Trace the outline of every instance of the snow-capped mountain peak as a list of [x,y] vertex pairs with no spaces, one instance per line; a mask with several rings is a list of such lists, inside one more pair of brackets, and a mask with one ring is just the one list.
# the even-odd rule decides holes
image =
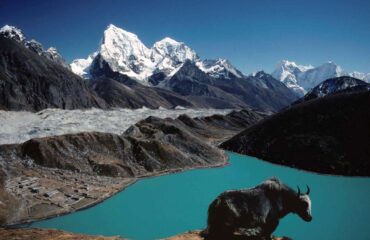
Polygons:
[[219,58],[220,59],[207,59],[203,61],[199,61],[196,65],[204,72],[213,77],[220,78],[218,77],[223,77],[227,79],[235,77],[238,78],[242,78],[243,74],[232,65],[231,64],[227,59],[223,59]]
[[[137,35],[110,24],[106,29],[100,46],[96,54],[92,54],[86,59],[80,59],[74,60],[71,64],[72,70],[77,74],[84,77],[89,77],[90,71],[95,72],[96,68],[103,66],[102,62],[106,63],[112,71],[121,73],[133,79],[141,81],[147,85],[149,77],[156,73],[163,72],[167,77],[175,70],[179,68],[186,60],[197,61],[198,57],[194,50],[185,45],[183,42],[179,42],[171,38],[167,37],[155,43],[152,48],[147,48],[138,37]],[[94,61],[96,58],[98,62]]]
[[295,71],[303,72],[313,68],[315,68],[311,65],[300,65],[295,63],[295,62],[287,60],[283,60],[277,64],[276,69],[292,70]]
[[194,61],[198,59],[196,52],[182,42],[179,42],[171,38],[167,37],[159,41],[154,44],[151,50],[152,57],[155,59],[155,58],[160,57],[158,58],[170,57],[180,62],[184,62],[188,60]]
[[25,47],[38,54],[39,55],[43,55],[41,54],[45,51],[42,45],[42,44],[37,41],[33,39],[29,40],[31,41],[26,41],[25,43]]
[[311,89],[323,81],[330,78],[342,76],[346,74],[340,66],[333,62],[329,61],[317,67],[310,65],[299,65],[294,62],[286,60],[283,60],[277,64],[276,69],[272,72],[272,76],[277,79],[284,83],[288,87],[295,91],[297,95],[302,96],[308,92]]
[[62,56],[61,56],[58,51],[55,47],[51,47],[41,53],[41,55],[54,62],[57,63],[62,66],[66,68],[70,69],[70,65],[66,63]]
[[91,54],[85,59],[75,59],[70,65],[72,72],[84,78],[90,78],[90,67],[94,59],[98,54],[98,52],[95,52]]
[[364,73],[356,71],[353,72],[349,74],[349,76],[359,79],[360,79],[368,83],[370,83],[370,73]]
[[4,25],[0,30],[0,36],[3,36],[7,38],[13,39],[19,42],[23,42],[25,40],[25,36],[24,35],[20,29],[14,26],[6,25]]
[[119,72],[135,79],[141,80],[149,77],[151,73],[154,66],[150,59],[150,51],[140,40],[135,34],[129,32],[110,24],[104,32],[104,35],[99,49],[99,53],[102,58],[109,66],[113,71]]
[[127,31],[117,27],[112,24],[110,24],[104,32],[104,36],[100,48],[100,53],[113,54],[121,54],[121,57],[129,56],[133,55],[136,56],[140,56],[149,57],[150,51],[141,41],[138,36],[133,33]]
[[155,43],[151,49],[151,59],[156,65],[156,71],[161,71],[170,74],[174,70],[184,63],[184,62],[188,60],[194,62],[195,62],[199,59],[196,52],[182,42],[179,42],[171,38],[167,37]]

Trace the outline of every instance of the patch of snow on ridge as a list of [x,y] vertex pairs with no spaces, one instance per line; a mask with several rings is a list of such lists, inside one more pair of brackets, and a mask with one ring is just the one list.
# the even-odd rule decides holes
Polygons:
[[182,114],[186,114],[192,117],[196,117],[207,116],[215,114],[228,114],[232,110],[222,109],[187,109],[180,106],[175,109],[152,109],[144,108],[132,110],[133,109],[125,109],[103,110],[99,109],[79,110],[46,109],[37,113],[26,112],[22,111],[18,112],[14,111],[0,111],[0,144],[22,143],[32,138],[42,137],[82,132],[92,132],[92,131],[121,134],[129,127],[137,122],[150,116],[154,116],[162,118],[170,117],[175,118]]
[[0,29],[0,36],[3,36],[7,38],[13,39],[19,42],[23,42],[25,39],[25,37],[20,29],[16,27],[7,25],[5,25],[1,28]]
[[219,58],[220,59],[207,59],[196,63],[199,69],[211,76],[216,78],[223,77],[228,78],[232,77],[228,75],[231,73],[233,75],[238,78],[242,78],[243,74],[233,66],[231,64],[227,59],[223,59]]

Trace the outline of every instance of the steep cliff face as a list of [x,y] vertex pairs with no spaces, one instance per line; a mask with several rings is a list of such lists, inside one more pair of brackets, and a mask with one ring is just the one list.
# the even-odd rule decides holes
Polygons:
[[105,102],[97,96],[94,92],[90,90],[85,81],[62,66],[41,56],[25,47],[20,43],[4,37],[0,37],[0,109],[11,110],[20,110],[37,111],[47,108],[61,108],[65,109],[88,108],[94,107],[105,108]]
[[296,105],[270,117],[247,129],[220,145],[223,149],[254,156],[271,162],[322,173],[356,176],[370,176],[370,151],[368,147],[370,143],[370,127],[369,123],[370,115],[370,91],[355,93],[343,93],[316,99]]

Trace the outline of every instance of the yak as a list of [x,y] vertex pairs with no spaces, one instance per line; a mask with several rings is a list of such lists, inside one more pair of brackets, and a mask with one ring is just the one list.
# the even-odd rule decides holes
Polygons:
[[303,220],[308,222],[312,220],[311,209],[311,201],[309,197],[310,189],[307,184],[307,190],[305,194],[301,194],[299,187],[297,192],[281,182],[279,179],[274,177],[265,181],[256,187],[249,189],[226,191],[219,195],[210,205],[208,211],[208,224],[207,229],[203,232],[203,236],[207,239],[213,240],[215,239],[220,240],[233,239],[264,240],[271,239],[271,235],[277,227],[281,218],[290,213],[294,213],[301,217]]

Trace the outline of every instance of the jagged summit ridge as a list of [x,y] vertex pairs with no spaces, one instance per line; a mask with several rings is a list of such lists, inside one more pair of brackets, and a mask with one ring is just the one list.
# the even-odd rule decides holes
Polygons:
[[233,66],[231,64],[227,59],[223,59],[219,58],[220,59],[205,59],[207,60],[197,62],[197,66],[204,72],[213,77],[220,78],[218,77],[223,77],[227,79],[230,78],[242,78],[243,74]]
[[223,76],[227,75],[226,71],[231,70],[233,75],[240,77],[243,75],[237,70],[226,60],[213,60],[214,66],[212,66],[208,60],[203,63],[195,51],[184,43],[175,40],[169,37],[166,37],[159,41],[155,42],[151,48],[146,47],[138,37],[137,35],[110,24],[106,29],[100,46],[96,53],[90,56],[86,59],[76,59],[71,63],[72,71],[81,76],[87,78],[91,77],[91,72],[96,72],[91,66],[101,68],[107,64],[112,71],[118,72],[138,81],[145,84],[149,84],[149,78],[154,75],[160,73],[162,77],[167,78],[173,75],[187,61],[195,63],[203,71],[210,75],[219,76]]
[[154,63],[150,59],[150,51],[140,40],[135,34],[129,32],[110,24],[104,32],[104,35],[99,49],[99,53],[101,57],[109,66],[114,72],[119,72],[135,79],[144,79],[148,77],[154,67]]
[[55,47],[51,47],[46,50],[44,48],[41,43],[33,39],[26,41],[26,38],[23,33],[22,30],[14,26],[6,25],[0,29],[0,36],[6,37],[7,38],[12,39],[22,44],[27,48],[41,56],[42,56],[69,69],[71,69],[70,68],[69,64],[67,64],[61,55],[60,55]]
[[4,25],[0,30],[0,36],[3,36],[7,38],[13,39],[19,42],[23,42],[25,41],[25,37],[24,35],[20,29],[14,26],[6,25]]

